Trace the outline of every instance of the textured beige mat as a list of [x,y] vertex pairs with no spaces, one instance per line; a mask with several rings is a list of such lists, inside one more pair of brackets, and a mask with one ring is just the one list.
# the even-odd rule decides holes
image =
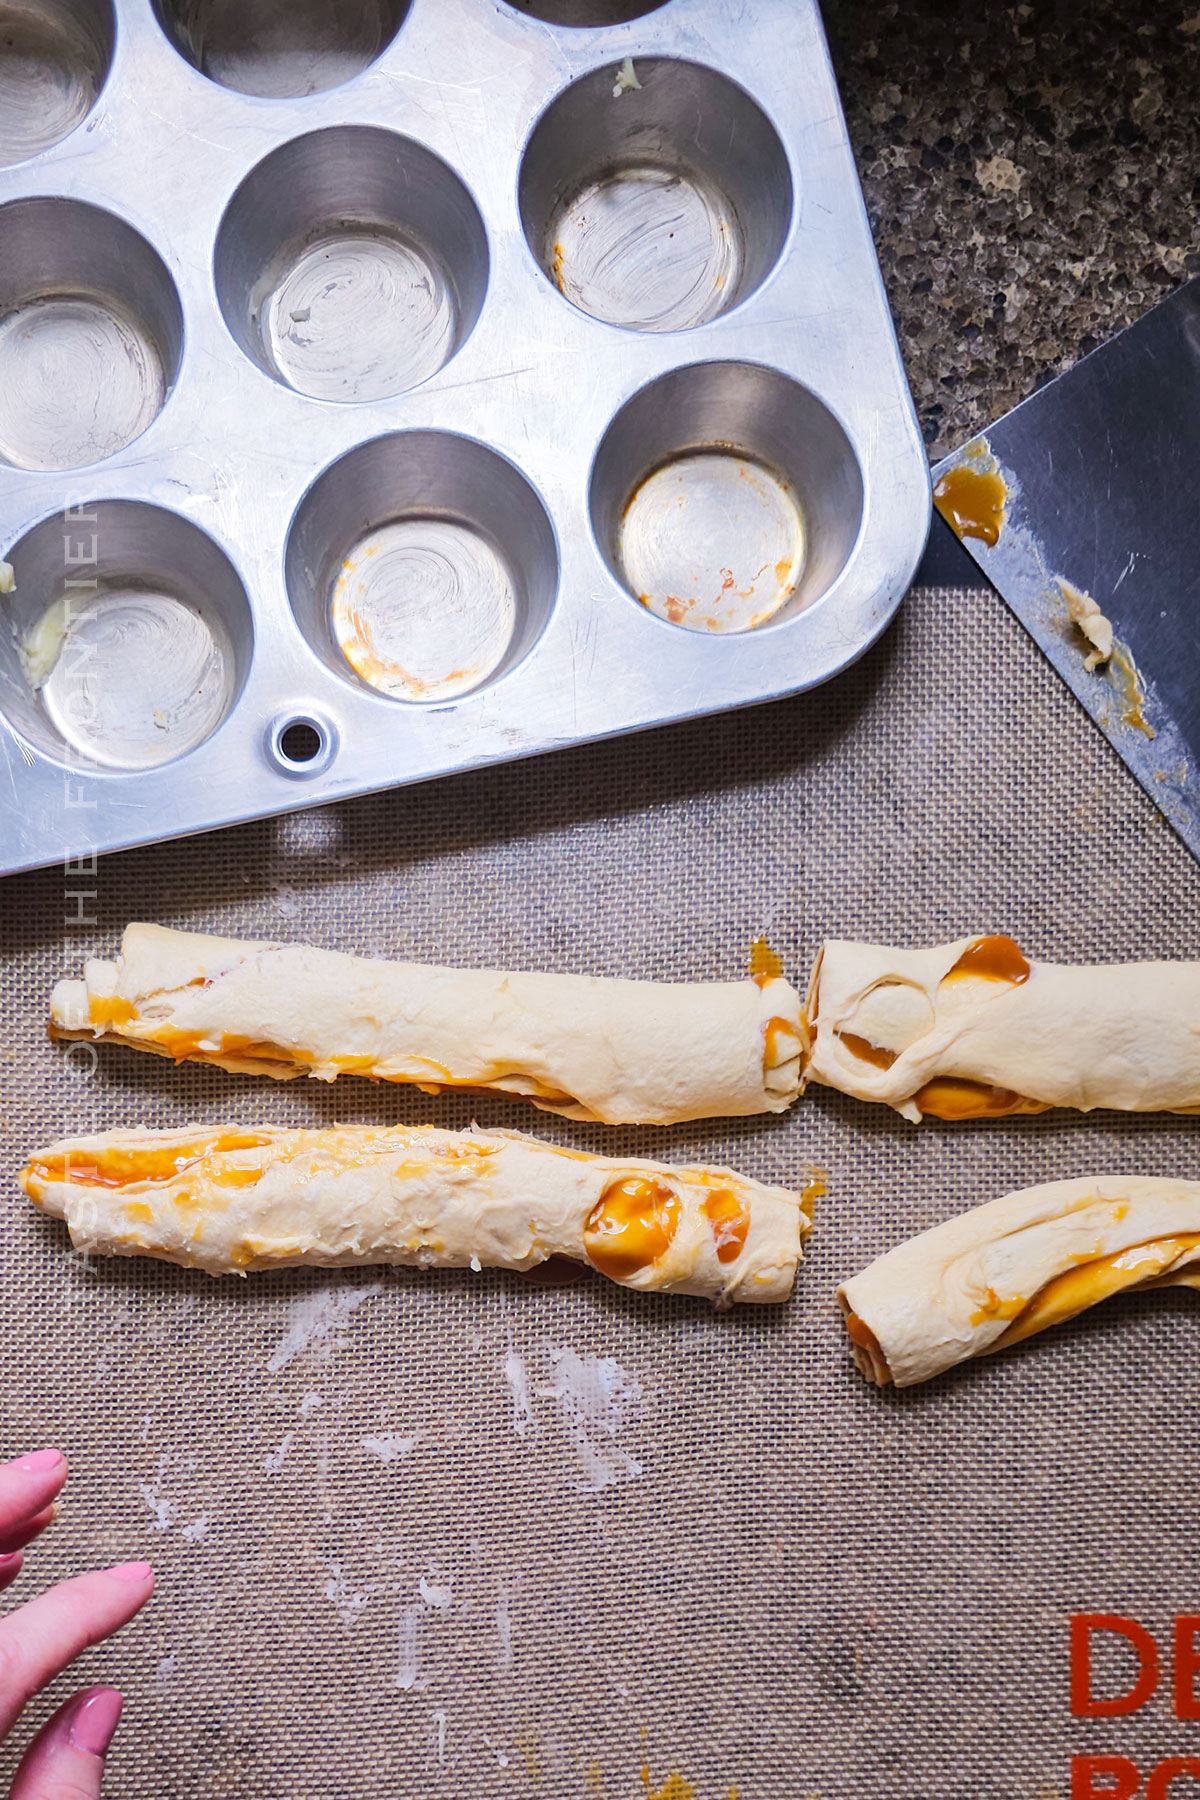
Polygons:
[[[428,1098],[356,1083],[271,1085],[107,1049],[92,1074],[43,1038],[50,980],[92,952],[111,954],[128,917],[389,954],[659,977],[735,975],[764,930],[794,974],[828,934],[928,943],[976,928],[1011,932],[1046,957],[1200,956],[1200,872],[1001,604],[985,594],[920,590],[866,661],[826,690],[770,707],[102,861],[94,878],[53,870],[2,884],[3,1259],[4,1453],[54,1439],[75,1463],[66,1512],[15,1594],[98,1560],[149,1555],[162,1574],[153,1606],[116,1644],[89,1653],[78,1680],[116,1679],[129,1696],[107,1791],[126,1800],[454,1796],[454,1800],[632,1800],[647,1793],[747,1800],[1066,1800],[1071,1748],[1195,1749],[1159,1703],[1134,1720],[1072,1725],[1067,1714],[1066,1618],[1072,1609],[1130,1611],[1154,1628],[1195,1605],[1195,1294],[1121,1300],[1023,1349],[900,1396],[870,1391],[849,1366],[832,1294],[837,1280],[908,1232],[1017,1185],[1094,1170],[1197,1175],[1196,1122],[1054,1115],[964,1126],[921,1125],[819,1091],[785,1118],[642,1132],[564,1126],[502,1101]],[[58,1134],[137,1121],[399,1119],[482,1122],[527,1125],[573,1143],[716,1157],[773,1181],[818,1163],[832,1175],[793,1305],[716,1317],[698,1302],[642,1299],[594,1282],[557,1291],[495,1276],[296,1273],[221,1282],[142,1262],[87,1266],[14,1193],[21,1151]]]

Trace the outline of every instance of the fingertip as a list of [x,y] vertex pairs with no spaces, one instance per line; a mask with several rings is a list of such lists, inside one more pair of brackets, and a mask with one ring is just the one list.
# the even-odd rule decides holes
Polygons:
[[155,1577],[152,1565],[145,1561],[133,1561],[112,1566],[103,1572],[114,1579],[131,1584],[146,1583],[153,1585]]
[[104,1757],[117,1727],[123,1706],[123,1697],[120,1691],[107,1686],[97,1686],[78,1695],[72,1703],[68,1725],[68,1735],[76,1748],[94,1756]]
[[66,1471],[66,1459],[56,1447],[47,1447],[23,1455],[8,1464],[11,1468],[33,1475],[44,1475],[51,1472]]
[[10,1791],[10,1800],[45,1800],[50,1794],[69,1796],[74,1800],[99,1800],[105,1757],[121,1715],[123,1700],[120,1691],[107,1686],[97,1686],[77,1692],[56,1711],[36,1735],[20,1763]]
[[0,1554],[0,1591],[8,1587],[18,1576],[23,1566],[24,1557],[21,1550]]

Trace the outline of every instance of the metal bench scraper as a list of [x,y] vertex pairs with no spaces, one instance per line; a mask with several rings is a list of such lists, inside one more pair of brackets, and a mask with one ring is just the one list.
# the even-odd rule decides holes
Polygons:
[[935,467],[935,505],[1193,853],[1200,855],[1200,288],[1197,278]]

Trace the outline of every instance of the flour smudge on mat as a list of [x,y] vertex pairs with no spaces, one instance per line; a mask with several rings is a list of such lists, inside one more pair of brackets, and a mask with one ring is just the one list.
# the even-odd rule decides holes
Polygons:
[[324,1360],[348,1345],[349,1339],[342,1330],[350,1316],[365,1300],[383,1292],[382,1282],[360,1287],[334,1287],[301,1297],[289,1306],[289,1328],[268,1360],[267,1367],[271,1373],[278,1373],[303,1354],[313,1351]]

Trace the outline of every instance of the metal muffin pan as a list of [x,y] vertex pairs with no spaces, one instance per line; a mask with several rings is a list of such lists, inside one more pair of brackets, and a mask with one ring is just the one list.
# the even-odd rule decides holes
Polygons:
[[[0,552],[16,573],[0,636],[0,871],[131,845],[779,696],[823,682],[860,655],[892,617],[918,560],[929,523],[929,482],[815,5],[788,0],[665,0],[344,0],[0,0]],[[21,44],[22,80],[5,73],[8,40]]]

